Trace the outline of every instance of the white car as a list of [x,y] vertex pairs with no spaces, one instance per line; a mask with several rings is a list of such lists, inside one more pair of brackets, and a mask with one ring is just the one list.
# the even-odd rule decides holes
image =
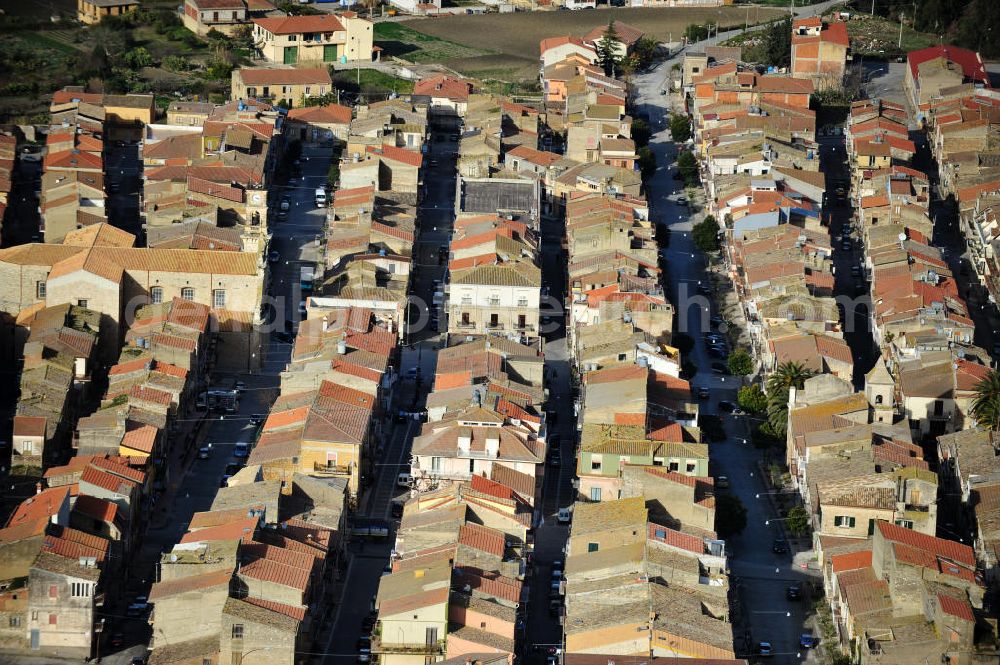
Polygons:
[[568,507],[560,508],[557,514],[557,522],[560,524],[570,524],[572,517],[572,509]]

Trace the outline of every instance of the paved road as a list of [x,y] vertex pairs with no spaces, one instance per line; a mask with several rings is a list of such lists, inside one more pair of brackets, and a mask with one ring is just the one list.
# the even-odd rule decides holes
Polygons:
[[[788,555],[775,555],[771,549],[773,539],[781,535],[779,524],[765,525],[765,521],[776,517],[760,474],[760,452],[742,442],[747,438],[746,422],[732,416],[722,415],[728,436],[724,442],[711,445],[712,474],[728,476],[731,484],[730,491],[742,501],[748,512],[748,525],[745,533],[728,540],[733,585],[737,585],[742,622],[734,611],[737,656],[752,659],[749,643],[768,640],[775,650],[775,663],[800,662],[802,654],[798,649],[798,639],[806,620],[808,603],[785,601],[785,588],[804,574]],[[709,372],[712,361],[706,351],[703,335],[708,329],[708,319],[712,311],[708,300],[697,295],[697,285],[708,280],[703,257],[695,248],[689,232],[702,214],[692,216],[687,207],[675,202],[680,182],[672,180],[676,151],[666,129],[664,104],[669,98],[661,95],[663,70],[670,71],[671,60],[653,72],[635,77],[638,112],[648,113],[654,133],[650,144],[659,166],[647,193],[654,220],[670,229],[670,245],[663,252],[668,292],[678,310],[677,329],[691,336],[696,343],[688,358],[700,368],[691,381],[693,386],[710,388],[711,400],[701,403],[702,413],[718,414],[717,404],[720,399],[734,399],[738,383],[737,379]],[[743,626],[751,632],[744,640]]]

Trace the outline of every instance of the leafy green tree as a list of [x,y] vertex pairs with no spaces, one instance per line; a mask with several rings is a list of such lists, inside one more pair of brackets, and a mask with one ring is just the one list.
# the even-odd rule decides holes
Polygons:
[[709,29],[709,25],[689,24],[685,31],[685,37],[688,43],[700,41],[707,38]]
[[742,348],[738,348],[728,357],[728,367],[731,374],[735,376],[746,376],[752,373],[754,368],[753,359],[747,350]]
[[979,426],[993,430],[1000,430],[1000,372],[994,369],[989,372],[975,387],[975,397],[971,408],[972,414]]
[[682,151],[677,158],[676,162],[678,171],[687,185],[692,186],[697,184],[699,178],[698,171],[698,164],[696,158],[688,151]]
[[794,506],[788,513],[785,522],[788,529],[791,533],[797,536],[801,536],[807,534],[810,529],[810,515],[802,506]]
[[718,494],[715,499],[716,503],[716,531],[720,537],[724,539],[741,533],[747,527],[747,511],[741,500],[733,494]]
[[677,143],[682,143],[687,141],[691,136],[690,123],[686,115],[682,114],[672,114],[670,118],[669,124],[672,140]]
[[618,47],[619,43],[613,20],[611,20],[601,39],[596,43],[597,64],[601,66],[607,76],[614,76],[615,69],[619,64],[619,58]]
[[642,147],[648,145],[651,135],[651,130],[647,122],[641,119],[637,119],[633,121],[631,129],[631,137],[637,147]]
[[188,59],[177,55],[171,55],[164,58],[162,64],[163,68],[173,72],[182,72],[187,70],[190,67]]
[[744,386],[739,389],[737,400],[739,405],[743,410],[754,414],[759,413],[765,410],[767,406],[767,396],[759,385],[755,383],[750,385]]
[[633,48],[633,56],[636,62],[636,66],[640,68],[648,66],[654,58],[657,46],[657,41],[647,36],[642,36],[636,43]]
[[778,67],[786,67],[790,66],[792,21],[789,17],[782,21],[777,21],[773,23],[766,29],[764,41],[766,45],[766,64]]
[[694,226],[692,230],[692,238],[697,248],[701,251],[707,253],[716,251],[720,248],[719,231],[719,226],[714,216],[709,215],[705,219]]
[[656,160],[655,155],[648,146],[642,146],[637,152],[638,161],[640,169],[640,173],[643,180],[648,180],[655,174],[656,166]]

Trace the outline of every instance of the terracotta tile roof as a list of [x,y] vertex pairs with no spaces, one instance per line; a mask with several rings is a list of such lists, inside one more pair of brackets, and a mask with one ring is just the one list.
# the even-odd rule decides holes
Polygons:
[[423,79],[414,84],[413,95],[428,96],[435,98],[443,97],[457,101],[467,101],[473,87],[471,82],[441,74]]
[[269,559],[258,559],[241,567],[238,574],[247,577],[297,589],[303,592],[309,587],[310,573],[300,568],[276,562]]
[[964,77],[975,81],[985,83],[989,88],[989,78],[982,60],[977,52],[951,45],[938,45],[909,52],[906,57],[914,80],[919,78],[918,66],[935,58],[943,58],[958,65],[962,68]]
[[104,499],[84,494],[77,497],[74,503],[72,510],[93,519],[111,523],[115,521],[118,516],[118,506],[114,502]]
[[238,76],[244,85],[250,86],[269,85],[304,85],[308,84],[331,85],[332,81],[327,68],[274,69],[270,68],[240,68],[238,72]]
[[498,574],[485,572],[478,574],[466,568],[462,573],[455,573],[456,582],[461,585],[468,585],[473,592],[506,600],[510,602],[520,602],[522,583],[516,579],[504,577]]
[[153,447],[159,430],[155,426],[143,424],[133,424],[126,432],[122,440],[121,444],[126,447],[148,453],[152,453]]
[[704,553],[705,547],[704,542],[701,538],[656,524],[652,522],[647,522],[647,538],[654,541],[698,554]]
[[83,472],[79,482],[93,485],[114,493],[127,496],[131,494],[132,490],[136,487],[136,483],[116,475],[89,465]]
[[497,482],[478,475],[473,475],[470,481],[470,488],[478,492],[501,499],[516,501],[521,499],[512,488]]
[[885,539],[897,543],[901,543],[927,552],[971,567],[975,567],[975,556],[972,548],[956,542],[927,535],[883,521],[877,521],[877,529]]
[[533,498],[535,491],[536,482],[535,478],[525,473],[519,472],[503,464],[493,463],[491,473],[491,480],[501,485],[509,488],[522,497],[529,499]]
[[374,407],[375,400],[374,396],[349,387],[337,384],[330,381],[323,381],[320,386],[319,391],[319,396],[330,398],[337,402],[341,402],[345,404],[371,409]]
[[169,406],[172,402],[173,398],[171,393],[144,386],[133,386],[129,393],[130,400],[137,400],[161,406]]
[[140,469],[132,468],[128,463],[125,457],[113,456],[115,457],[98,455],[91,458],[90,463],[93,466],[136,483],[143,484],[146,478],[146,473]]
[[14,416],[13,431],[14,436],[45,437],[47,419],[43,417],[29,416]]
[[322,14],[318,15],[284,16],[254,19],[253,22],[274,35],[284,35],[308,33],[329,33],[346,30],[345,28],[335,15],[329,14]]
[[370,153],[379,154],[384,158],[403,163],[418,168],[422,165],[422,154],[418,151],[397,147],[390,144],[384,144],[380,147],[368,146],[366,150]]
[[970,622],[975,623],[975,618],[971,605],[968,600],[961,600],[953,597],[942,592],[938,592],[937,598],[943,612],[951,616]]
[[210,588],[230,584],[233,575],[229,570],[185,577],[173,580],[156,582],[152,587],[149,594],[149,601],[154,603],[159,600],[181,594]]
[[14,527],[41,519],[47,521],[52,515],[56,515],[69,493],[69,487],[57,487],[45,490],[22,501],[8,520],[5,527]]
[[289,119],[306,122],[337,124],[349,124],[352,119],[352,109],[348,107],[335,104],[328,104],[328,105],[297,108],[289,110],[288,115]]
[[220,540],[241,540],[245,538],[252,538],[256,530],[260,517],[254,516],[244,519],[185,533],[180,540],[180,544]]
[[[611,21],[617,34],[617,40],[627,46],[632,46],[642,38],[645,33],[640,29],[624,23],[620,21]],[[589,43],[598,43],[602,38],[609,27],[601,25],[594,28],[583,37],[583,41]]]
[[505,539],[503,533],[492,528],[472,523],[466,523],[460,527],[458,542],[469,547],[489,553],[502,558],[505,551]]
[[110,543],[106,539],[67,527],[53,525],[44,539],[41,551],[58,555],[70,559],[77,560],[81,557],[94,557],[99,563],[105,560]]
[[241,600],[247,603],[287,616],[301,622],[305,620],[306,607],[298,607],[274,601],[251,597],[246,597]]
[[582,47],[586,47],[582,39],[572,36],[559,36],[542,39],[540,43],[540,54],[544,55],[544,53],[550,49],[567,44],[573,44]]

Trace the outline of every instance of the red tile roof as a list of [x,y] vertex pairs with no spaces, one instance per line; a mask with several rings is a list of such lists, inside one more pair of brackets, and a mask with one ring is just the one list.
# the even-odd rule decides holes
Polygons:
[[189,531],[182,536],[180,544],[189,543],[225,540],[241,540],[248,536],[252,537],[256,530],[259,518],[254,516],[224,524],[195,531]]
[[971,567],[975,567],[975,556],[972,548],[963,544],[927,535],[883,521],[878,521],[877,526],[879,531],[884,538],[890,541],[903,544]]
[[964,77],[989,85],[989,78],[982,60],[977,52],[951,45],[938,45],[914,51],[908,52],[907,59],[913,78],[918,78],[918,66],[935,58],[943,58],[958,65],[962,68]]
[[647,538],[654,541],[698,554],[703,554],[705,547],[703,540],[699,537],[684,533],[650,522],[647,525]]
[[118,513],[118,506],[114,502],[89,495],[81,495],[77,497],[73,506],[73,512],[77,512],[90,518],[110,523],[114,522]]
[[344,26],[334,14],[321,14],[319,15],[284,16],[255,19],[253,22],[274,35],[282,35],[308,33],[344,31]]
[[379,154],[388,159],[419,168],[422,164],[422,154],[416,151],[398,147],[387,144],[383,144],[380,148],[369,146],[366,151],[373,153]]
[[467,101],[473,87],[471,82],[441,74],[418,81],[414,87],[413,94],[440,98],[444,97],[456,101]]
[[329,105],[295,108],[288,111],[288,119],[307,122],[338,124],[349,124],[352,119],[352,112],[351,108],[335,104],[328,104]]
[[303,592],[309,587],[310,572],[300,568],[276,562],[270,559],[259,559],[240,567],[239,575],[297,589]]
[[971,605],[968,600],[961,600],[940,592],[937,596],[939,602],[942,610],[945,614],[962,619],[969,622],[975,622],[975,617]]
[[326,68],[273,69],[267,68],[241,68],[237,73],[244,85],[291,85],[320,84],[331,85],[332,81]]
[[46,433],[46,427],[47,419],[43,417],[23,416],[14,416],[13,433],[16,436],[44,437]]
[[306,609],[305,607],[297,607],[274,601],[251,597],[246,597],[241,600],[248,603],[289,617],[304,622]]
[[472,523],[466,523],[460,527],[458,542],[471,548],[483,551],[498,557],[502,558],[505,550],[505,539],[503,533],[492,528]]
[[135,487],[136,483],[120,477],[92,466],[88,466],[83,472],[80,478],[80,483],[86,483],[120,495],[129,495]]
[[833,572],[838,572],[868,567],[872,565],[872,550],[867,550],[836,555],[831,556],[831,563]]
[[19,504],[7,522],[6,527],[12,527],[17,526],[38,520],[48,520],[51,516],[56,515],[69,493],[69,488],[64,486],[45,490],[33,496],[26,499]]
[[229,571],[220,571],[201,575],[190,576],[168,581],[162,581],[153,585],[149,595],[149,601],[154,603],[159,600],[180,594],[223,585],[229,585],[233,574]]

